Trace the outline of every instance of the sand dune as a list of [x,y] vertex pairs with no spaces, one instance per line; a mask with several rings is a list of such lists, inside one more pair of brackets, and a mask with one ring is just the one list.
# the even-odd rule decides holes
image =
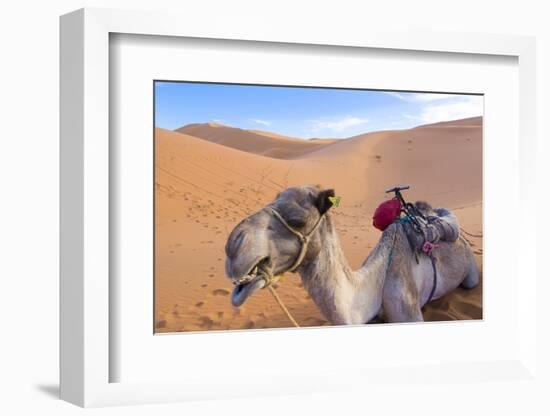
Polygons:
[[291,141],[292,141],[303,140],[301,139],[295,138],[272,132],[261,130],[247,130],[247,131],[263,136]]
[[[228,144],[238,144],[239,132],[231,127],[198,125],[186,131],[203,134],[209,130],[218,130],[211,139],[160,129],[156,129],[156,330],[162,332],[215,329],[233,329],[275,327],[288,327],[289,323],[267,291],[261,291],[250,298],[244,306],[238,309],[231,306],[229,297],[232,287],[224,275],[224,244],[231,229],[245,217],[271,201],[280,190],[292,185],[313,184],[334,188],[342,198],[342,206],[331,212],[351,267],[358,268],[380,236],[380,232],[371,226],[373,209],[385,198],[384,189],[397,183],[406,183],[413,186],[407,197],[425,199],[434,205],[454,208],[464,228],[474,235],[481,235],[481,120],[470,119],[406,130],[372,133],[313,147],[300,147],[301,155],[295,153],[297,139],[274,137],[276,147],[268,147],[264,141],[271,138],[256,132],[245,135],[240,150]],[[428,305],[424,313],[426,320],[481,318],[481,286],[471,291],[457,290],[451,294]],[[306,326],[328,324],[303,289],[297,275],[289,274],[279,285],[279,294],[300,324]],[[466,236],[471,242],[480,263],[482,253],[482,238]],[[271,152],[286,155],[280,158],[265,156]]]
[[457,207],[480,201],[482,181],[482,142],[481,117],[469,119],[417,127],[412,129],[370,133],[339,141],[303,156],[300,158],[325,160],[348,171],[350,175],[356,176],[357,163],[365,167],[365,180],[371,195],[380,195],[386,189],[397,183],[407,183],[413,186],[407,195],[412,199],[426,199],[437,204],[453,207]]
[[463,119],[446,121],[417,126],[416,128],[423,128],[427,127],[431,128],[448,127],[462,128],[463,127],[478,128],[482,128],[482,117],[472,117]]
[[342,139],[330,138],[310,138],[309,141],[323,143],[328,144],[333,143]]
[[312,141],[284,136],[279,134],[255,130],[247,130],[226,126],[220,124],[209,122],[211,123],[193,124],[184,126],[175,130],[177,132],[187,134],[202,139],[236,149],[256,154],[264,155],[272,158],[287,159],[293,158],[329,144],[325,142]]

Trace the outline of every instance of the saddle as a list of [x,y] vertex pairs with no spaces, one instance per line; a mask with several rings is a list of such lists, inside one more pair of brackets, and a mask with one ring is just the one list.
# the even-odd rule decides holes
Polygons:
[[454,214],[448,210],[443,208],[439,208],[433,209],[427,202],[419,201],[413,205],[422,215],[409,214],[400,220],[412,250],[415,253],[423,252],[430,255],[432,250],[436,247],[438,243],[443,241],[450,242],[456,241],[459,237],[460,226],[458,220]]
[[394,187],[385,193],[395,192],[395,197],[381,204],[375,212],[373,219],[373,225],[383,231],[392,223],[397,223],[402,226],[418,265],[419,262],[419,254],[423,253],[430,258],[433,270],[433,285],[426,304],[433,298],[437,287],[437,277],[436,258],[433,253],[439,242],[454,242],[459,238],[460,226],[458,220],[454,214],[445,208],[432,208],[427,202],[419,201],[414,204],[405,201],[401,193],[402,190],[410,189],[408,185]]

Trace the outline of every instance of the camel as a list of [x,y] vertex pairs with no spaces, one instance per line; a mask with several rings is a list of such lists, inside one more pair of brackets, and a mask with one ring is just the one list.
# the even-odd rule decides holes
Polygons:
[[437,268],[437,286],[433,294],[434,272],[430,258],[422,252],[415,257],[402,225],[398,223],[391,224],[382,234],[379,241],[358,270],[352,271],[346,260],[330,212],[334,191],[321,189],[315,186],[300,186],[289,188],[280,193],[273,202],[240,222],[229,235],[226,245],[226,275],[235,285],[231,299],[234,306],[240,306],[256,291],[270,284],[272,277],[289,271],[298,273],[305,288],[323,315],[334,325],[363,324],[381,320],[387,322],[423,322],[422,307],[428,300],[440,298],[458,287],[473,288],[479,283],[479,272],[470,245],[462,237],[452,243],[440,242],[434,252]]

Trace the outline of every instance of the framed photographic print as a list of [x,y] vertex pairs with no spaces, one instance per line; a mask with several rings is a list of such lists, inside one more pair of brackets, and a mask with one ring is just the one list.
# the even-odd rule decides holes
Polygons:
[[[236,35],[229,26],[206,28],[192,22],[182,28],[178,15],[86,9],[61,17],[61,241],[61,397],[82,407],[290,393],[295,394],[355,388],[381,389],[393,380],[428,390],[430,382],[502,380],[525,380],[534,370],[535,324],[517,324],[533,312],[536,272],[525,242],[533,240],[533,230],[525,225],[533,163],[534,47],[531,38],[469,34],[367,31],[363,32],[283,31],[269,25]],[[515,217],[519,227],[501,227],[501,221]]]
[[[155,125],[155,333],[170,332],[316,326],[375,322],[414,322],[424,320],[482,319],[481,273],[482,245],[482,132],[483,95],[417,93],[353,89],[187,82],[154,81]],[[423,198],[427,202],[408,205],[404,198]],[[394,275],[398,285],[390,291],[390,275]],[[407,281],[417,273],[424,281]],[[437,203],[445,209],[432,208],[428,203]],[[412,292],[406,287],[410,282],[415,288]],[[408,185],[394,188],[405,180]]]

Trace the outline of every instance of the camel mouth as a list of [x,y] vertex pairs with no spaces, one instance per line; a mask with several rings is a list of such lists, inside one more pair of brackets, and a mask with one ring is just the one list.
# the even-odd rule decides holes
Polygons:
[[244,276],[237,278],[233,278],[232,281],[235,287],[232,293],[231,300],[232,304],[237,307],[242,305],[248,297],[258,290],[262,288],[267,284],[268,276],[265,269],[266,265],[266,259],[263,259],[254,266],[249,273]]

